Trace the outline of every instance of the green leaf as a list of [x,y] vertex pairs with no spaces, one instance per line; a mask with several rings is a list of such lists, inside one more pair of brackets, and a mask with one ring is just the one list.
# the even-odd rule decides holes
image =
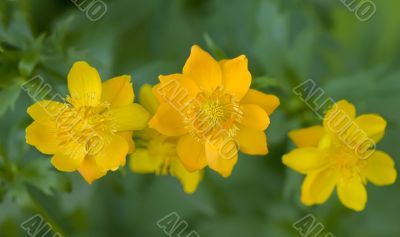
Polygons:
[[44,193],[48,195],[53,195],[55,191],[63,191],[65,192],[70,191],[70,185],[64,176],[60,173],[55,171],[51,166],[50,160],[43,158],[38,158],[32,161],[31,161],[20,169],[20,175],[24,182],[28,183],[34,186],[40,190]]
[[25,54],[21,60],[18,65],[19,72],[20,72],[22,76],[27,77],[29,77],[32,73],[37,64],[39,63],[40,55],[42,49],[43,43],[46,37],[46,35],[45,34],[41,34],[30,47],[29,51]]
[[15,6],[13,6],[11,12],[11,18],[8,25],[0,24],[0,39],[18,48],[22,49],[26,49],[28,45],[34,41],[34,38],[30,27],[25,15]]
[[34,51],[26,54],[21,60],[18,65],[19,72],[20,72],[22,76],[27,77],[29,77],[32,73],[34,69],[38,62],[39,58],[39,53]]
[[0,91],[0,116],[2,116],[6,113],[8,109],[14,109],[14,105],[19,97],[21,90],[19,83],[11,87],[1,90]]
[[18,205],[20,206],[24,206],[28,204],[29,203],[31,199],[28,191],[23,183],[19,182],[16,183],[10,186],[10,188],[5,196],[9,198]]

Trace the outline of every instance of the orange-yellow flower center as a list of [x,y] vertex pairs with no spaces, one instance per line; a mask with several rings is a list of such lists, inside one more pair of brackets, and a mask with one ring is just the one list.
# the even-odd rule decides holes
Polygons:
[[109,104],[101,104],[95,107],[84,106],[76,107],[66,104],[64,108],[56,117],[58,144],[64,150],[72,152],[78,147],[82,147],[85,154],[94,155],[107,143],[105,134],[111,134],[115,133],[114,127],[109,110]]
[[185,125],[191,135],[199,142],[204,143],[211,137],[224,132],[228,137],[235,137],[238,130],[238,124],[242,121],[243,113],[239,103],[232,95],[224,91],[222,87],[218,87],[211,93],[202,92],[198,94],[194,100],[192,100],[188,107],[184,111],[184,119]]

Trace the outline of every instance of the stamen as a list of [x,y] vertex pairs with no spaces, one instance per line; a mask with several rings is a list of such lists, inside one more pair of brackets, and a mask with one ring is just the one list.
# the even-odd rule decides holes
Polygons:
[[238,130],[238,124],[241,122],[243,115],[239,102],[231,95],[225,92],[222,87],[217,87],[209,96],[205,93],[200,93],[184,112],[184,119],[185,125],[195,139],[204,144],[210,136],[211,137],[222,132],[226,133],[229,137],[234,137]]
[[[95,107],[85,106],[74,107],[73,105],[69,105],[56,117],[56,125],[58,128],[58,135],[59,146],[64,147],[64,149],[68,149],[80,147],[85,150],[85,154],[94,155],[99,151],[109,142],[103,134],[116,134],[115,124],[112,119],[109,109],[110,108],[109,104],[104,103]],[[71,97],[66,100],[71,100]]]
[[334,140],[331,145],[332,147],[330,148],[332,151],[330,155],[330,161],[333,165],[337,169],[341,172],[341,176],[346,178],[344,179],[349,179],[356,175],[359,176],[362,169],[365,164],[358,156],[353,150],[349,149],[346,145],[339,141],[332,139]]

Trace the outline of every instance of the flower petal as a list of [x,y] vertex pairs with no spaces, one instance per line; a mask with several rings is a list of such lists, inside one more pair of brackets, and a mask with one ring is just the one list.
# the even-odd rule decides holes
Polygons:
[[127,131],[125,132],[121,132],[117,133],[117,134],[125,139],[127,143],[129,148],[128,153],[128,154],[132,154],[135,150],[135,144],[133,140],[133,132],[131,131]]
[[185,167],[188,171],[193,172],[202,169],[207,165],[207,161],[205,153],[204,146],[196,141],[189,135],[185,135],[180,138],[177,145],[177,152],[180,160]]
[[160,157],[158,156],[150,156],[150,155],[147,149],[137,149],[135,153],[131,155],[130,164],[129,162],[130,168],[133,172],[142,173],[154,173],[161,164],[162,159],[157,159]]
[[328,168],[317,172],[313,172],[307,175],[304,180],[301,191],[301,200],[303,204],[308,205],[321,204],[327,201],[327,200],[331,195],[338,181],[339,176],[336,170]]
[[32,105],[27,109],[27,113],[36,121],[44,125],[48,125],[52,123],[56,123],[58,117],[69,107],[65,104],[54,101],[47,100],[43,100],[36,103]]
[[250,73],[248,69],[248,60],[246,56],[242,55],[236,58],[228,60],[224,60],[220,62],[221,67],[222,71],[222,81],[225,90],[226,90],[235,96],[237,100],[241,100],[249,90],[252,78]]
[[183,120],[182,116],[180,115],[178,111],[177,111],[169,105],[167,104],[161,104],[158,109],[156,113],[149,122],[149,128],[153,128],[162,134],[166,135],[167,136],[180,136],[186,133],[187,133]]
[[327,165],[329,161],[324,153],[323,153],[317,149],[319,148],[309,147],[303,148],[298,148],[283,156],[282,161],[285,165],[298,172],[305,174],[315,171],[322,168]]
[[297,147],[317,147],[324,134],[324,128],[321,126],[312,126],[314,127],[305,128],[292,131],[289,134],[290,139],[294,142]]
[[169,75],[160,75],[159,77],[160,83],[157,89],[158,94],[162,96],[167,98],[169,101],[173,101],[176,97],[184,97],[183,95],[187,96],[191,98],[195,97],[200,91],[199,86],[191,78],[184,74],[173,74]]
[[101,150],[97,152],[94,156],[95,161],[99,168],[103,170],[114,170],[118,169],[121,165],[125,164],[126,155],[127,155],[129,147],[125,139],[118,135],[113,135],[109,136],[103,136],[104,142]]
[[227,151],[223,151],[222,145],[214,145],[206,142],[205,146],[205,150],[208,163],[208,166],[213,170],[217,172],[221,175],[226,178],[230,176],[236,163],[237,163],[238,158],[238,154],[236,146],[231,146],[232,150]]
[[203,176],[203,172],[202,170],[193,172],[190,172],[186,170],[179,160],[174,160],[176,161],[172,162],[171,161],[170,174],[175,177],[178,178],[182,185],[185,192],[189,194],[191,194],[195,192]]
[[247,93],[243,98],[241,101],[242,104],[254,104],[258,105],[266,111],[268,115],[272,114],[275,110],[280,104],[279,98],[273,95],[263,93],[253,89],[249,89]]
[[366,115],[362,115],[356,118],[355,122],[361,130],[365,133],[367,137],[375,141],[375,142],[379,142],[383,137],[385,133],[385,129],[387,125],[387,123],[381,116],[372,114],[368,114]]
[[88,157],[85,158],[78,170],[87,183],[92,184],[94,180],[96,180],[106,175],[107,171],[105,171],[99,168],[96,163],[93,157],[88,156]]
[[37,122],[34,122],[26,128],[26,143],[36,147],[41,153],[48,154],[53,154],[57,153],[58,149],[57,138],[57,132],[55,127],[47,126]]
[[78,144],[76,144],[72,146],[71,150],[66,151],[55,154],[52,158],[51,161],[54,167],[60,171],[67,172],[73,172],[77,170],[79,168],[83,161],[86,155],[85,151],[84,151],[83,147]]
[[116,125],[117,132],[118,131],[124,131],[139,130],[144,129],[147,125],[148,120],[149,118],[149,114],[141,105],[132,103],[128,105],[116,108],[110,110],[112,115],[113,121]]
[[73,100],[73,105],[84,106],[95,106],[100,103],[102,90],[101,79],[96,69],[92,67],[86,62],[81,61],[74,63],[68,75],[68,88],[70,93]]
[[110,103],[110,107],[113,108],[121,106],[125,106],[133,103],[134,99],[134,93],[133,88],[131,82],[131,76],[127,75],[119,76],[108,80],[102,84],[102,88],[101,101],[104,102]]
[[247,127],[254,128],[258,130],[263,131],[269,126],[270,122],[269,116],[268,115],[260,106],[252,104],[243,104],[242,107],[243,115],[243,119],[241,123],[242,124]]
[[365,166],[362,171],[365,176],[368,180],[376,185],[380,186],[393,184],[396,180],[397,176],[397,172],[395,168],[395,164],[392,158],[387,154],[381,151],[375,151],[365,162]]
[[218,63],[211,55],[204,51],[198,46],[194,45],[191,50],[191,53],[183,68],[183,74],[188,76],[195,81],[198,86],[203,90],[210,92],[217,88],[218,86],[222,84],[222,75],[220,67]]
[[236,137],[241,152],[251,155],[264,155],[268,153],[267,140],[267,138],[265,132],[252,128],[243,126],[239,126],[239,130]]
[[366,189],[360,177],[356,176],[353,177],[353,178],[341,180],[338,184],[337,189],[338,196],[342,203],[347,207],[356,211],[362,211],[365,207],[367,200],[367,194]]
[[152,88],[152,86],[146,84],[142,86],[139,93],[139,99],[140,103],[146,110],[150,112],[151,115],[154,115],[156,112],[159,106],[159,103],[156,97],[153,93]]
[[332,108],[326,113],[324,118],[323,123],[324,128],[329,129],[329,131],[337,133],[337,132],[341,132],[349,124],[355,119],[356,114],[356,110],[353,104],[352,104],[345,100],[341,100],[332,106]]

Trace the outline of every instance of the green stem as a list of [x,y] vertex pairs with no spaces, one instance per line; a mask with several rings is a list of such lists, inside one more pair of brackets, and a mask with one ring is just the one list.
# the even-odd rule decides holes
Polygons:
[[45,221],[49,223],[51,225],[53,232],[61,234],[61,236],[66,236],[65,232],[61,227],[61,226],[57,224],[54,220],[48,213],[45,208],[40,205],[39,202],[36,201],[32,195],[30,195],[32,207],[33,211],[41,215]]

